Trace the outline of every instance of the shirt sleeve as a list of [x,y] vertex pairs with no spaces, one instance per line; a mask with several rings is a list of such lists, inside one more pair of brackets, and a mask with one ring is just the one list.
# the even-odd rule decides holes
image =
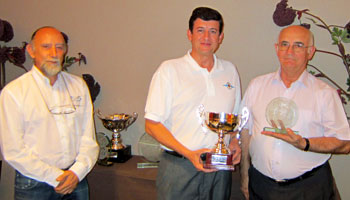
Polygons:
[[93,108],[89,91],[85,83],[83,84],[85,103],[82,109],[84,110],[84,118],[83,116],[84,121],[81,128],[82,132],[78,154],[76,157],[75,163],[71,166],[69,170],[73,171],[78,177],[80,181],[89,173],[95,164],[97,160],[99,148],[95,137],[95,130],[93,116]]
[[349,124],[341,101],[338,94],[337,93],[334,89],[329,88],[319,94],[323,94],[316,99],[320,100],[322,103],[318,104],[321,105],[319,109],[321,110],[322,116],[322,124],[324,128],[324,136],[327,137],[337,137],[338,139],[345,140],[350,140]]
[[148,119],[159,122],[163,123],[167,119],[170,114],[171,100],[173,95],[172,94],[171,81],[169,77],[169,72],[164,69],[164,64],[162,64],[153,76],[150,86],[149,90],[146,104],[145,109],[145,118]]
[[24,133],[25,133],[23,121],[21,113],[21,106],[26,106],[20,104],[9,91],[5,87],[2,91],[0,97],[0,141],[3,158],[14,168],[22,173],[22,174],[31,178],[45,182],[52,186],[56,187],[58,183],[55,179],[64,172],[60,169],[50,165],[42,161],[25,145],[24,140]]

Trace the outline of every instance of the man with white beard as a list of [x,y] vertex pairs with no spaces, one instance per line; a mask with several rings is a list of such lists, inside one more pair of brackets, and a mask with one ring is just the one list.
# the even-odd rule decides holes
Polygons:
[[15,185],[15,199],[88,199],[88,185],[85,177],[92,168],[97,160],[98,148],[95,137],[93,118],[93,108],[88,88],[82,78],[67,73],[62,71],[62,64],[67,51],[67,39],[63,33],[52,27],[43,27],[35,31],[26,49],[33,60],[34,64],[31,70],[7,85],[2,91],[0,97],[0,141],[3,158],[16,170]]

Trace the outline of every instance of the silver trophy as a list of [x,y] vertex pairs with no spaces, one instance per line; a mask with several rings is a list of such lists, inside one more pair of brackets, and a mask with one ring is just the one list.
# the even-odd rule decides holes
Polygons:
[[127,161],[127,160],[131,158],[131,145],[124,145],[122,142],[121,136],[120,132],[127,129],[131,124],[135,122],[138,116],[138,114],[134,112],[132,116],[127,114],[122,113],[120,114],[114,114],[106,116],[103,116],[101,112],[98,109],[97,114],[97,115],[102,122],[105,128],[113,132],[112,137],[111,144],[109,150],[109,160],[113,162],[118,162],[122,163]]
[[[267,121],[271,127],[266,127],[265,126],[264,131],[269,131],[279,133],[286,133],[286,128],[291,128],[296,124],[298,117],[298,108],[296,104],[293,100],[282,97],[278,97],[276,98],[275,98],[268,104],[266,108],[265,115]],[[297,134],[298,134],[298,131],[293,131]]]
[[248,120],[249,116],[249,112],[247,108],[243,108],[241,115],[234,114],[221,112],[222,113],[208,112],[204,112],[204,107],[200,110],[200,114],[206,127],[212,131],[218,134],[218,141],[215,146],[210,153],[206,153],[206,158],[204,164],[203,163],[204,168],[210,169],[227,170],[235,170],[232,160],[232,153],[226,146],[224,142],[224,136],[229,133],[233,133],[238,131],[237,136],[239,136],[239,133]]

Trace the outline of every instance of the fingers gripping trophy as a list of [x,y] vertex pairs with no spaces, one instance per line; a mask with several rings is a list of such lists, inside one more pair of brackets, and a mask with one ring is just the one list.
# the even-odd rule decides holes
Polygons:
[[98,109],[97,114],[97,115],[102,122],[105,128],[111,131],[113,131],[112,137],[111,144],[108,151],[109,153],[108,158],[109,156],[109,161],[120,163],[126,162],[127,160],[131,158],[131,145],[125,145],[122,143],[121,136],[120,132],[127,129],[129,126],[135,122],[138,116],[138,114],[134,112],[133,115],[123,114],[125,113],[118,114],[114,114],[106,116],[103,116],[101,112]]
[[248,120],[249,116],[249,111],[245,106],[242,110],[242,114],[240,115],[231,113],[227,113],[221,112],[222,113],[208,112],[204,112],[204,107],[202,104],[199,109],[200,116],[202,120],[202,124],[212,131],[218,134],[218,141],[215,146],[210,153],[206,153],[206,158],[204,164],[203,163],[204,168],[210,169],[227,170],[235,170],[232,160],[233,153],[226,147],[226,145],[224,142],[224,136],[227,134],[237,132],[237,137]]

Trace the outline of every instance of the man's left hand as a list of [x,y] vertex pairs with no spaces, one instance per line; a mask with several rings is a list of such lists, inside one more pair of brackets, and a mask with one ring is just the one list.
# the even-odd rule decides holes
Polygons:
[[303,138],[299,135],[294,133],[290,128],[286,128],[286,133],[279,133],[268,131],[262,131],[261,134],[273,137],[279,139],[280,139],[296,147],[297,148],[302,150],[304,147],[305,146]]
[[59,182],[58,186],[55,187],[55,191],[58,193],[63,194],[69,194],[73,192],[79,182],[79,180],[75,173],[73,171],[67,170],[55,180]]

